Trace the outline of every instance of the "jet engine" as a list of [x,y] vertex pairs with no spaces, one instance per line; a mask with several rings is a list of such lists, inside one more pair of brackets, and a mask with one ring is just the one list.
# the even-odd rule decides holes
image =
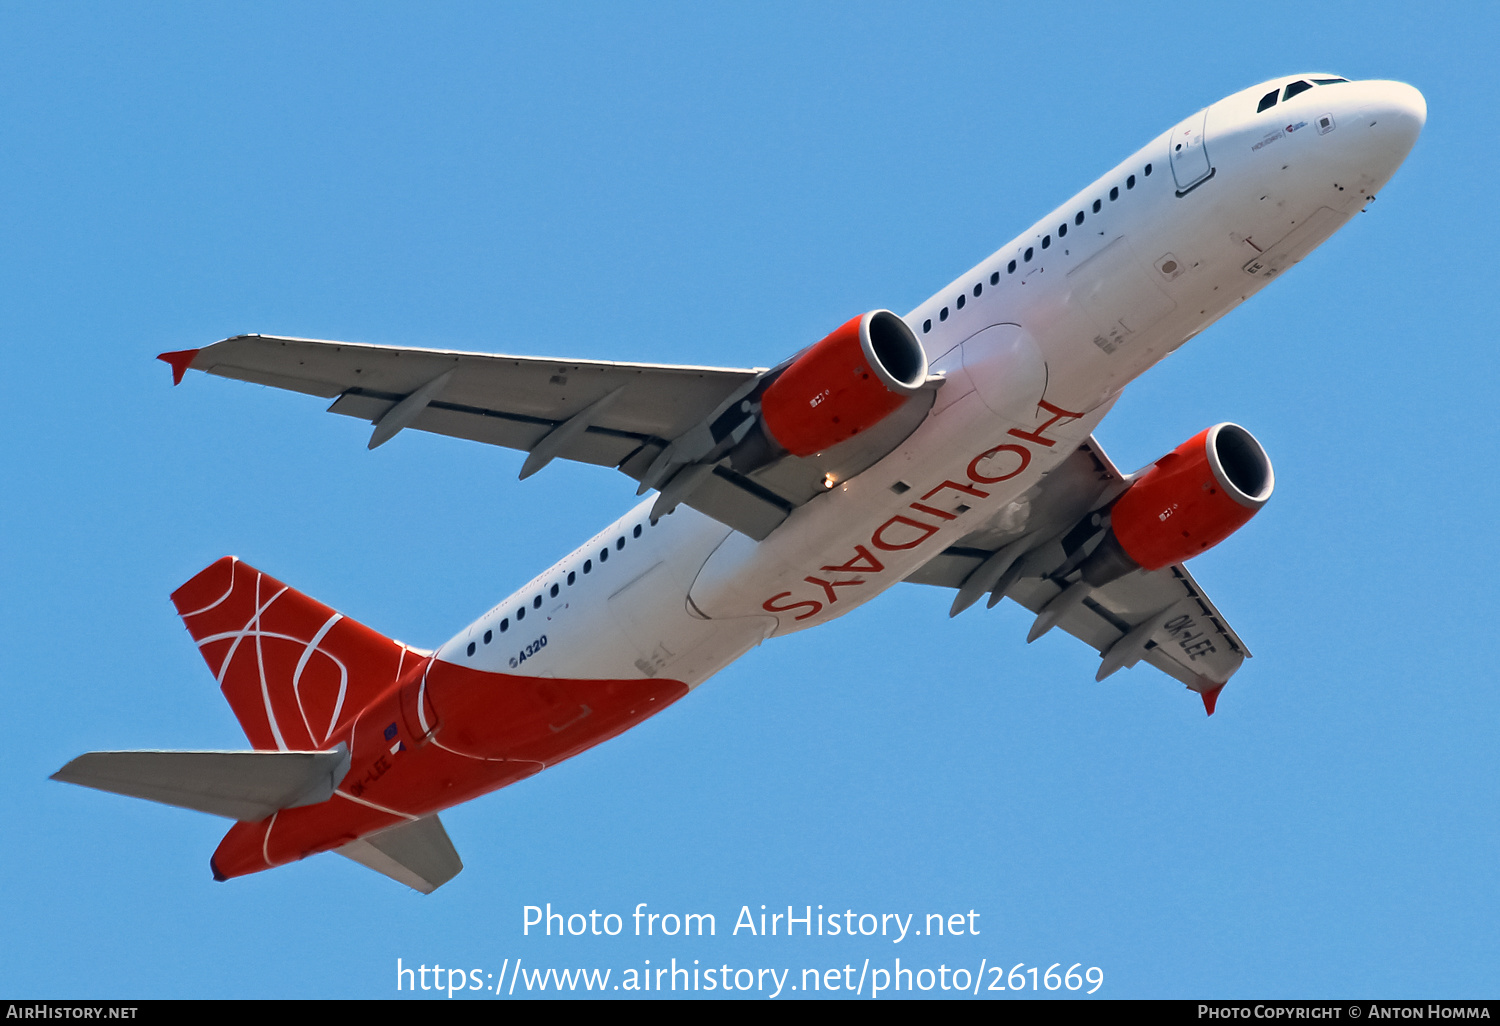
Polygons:
[[762,421],[773,440],[794,456],[805,457],[823,451],[877,424],[903,404],[926,380],[928,369],[926,354],[916,336],[900,317],[887,310],[878,310],[853,318],[798,356],[766,389],[761,398]]
[[1111,508],[1109,532],[1081,566],[1083,578],[1096,588],[1138,568],[1153,571],[1185,560],[1219,543],[1248,521],[1268,500],[1274,487],[1274,475],[1269,458],[1258,441],[1246,429],[1231,423],[1220,423],[1198,434],[1160,459],[1132,482]]

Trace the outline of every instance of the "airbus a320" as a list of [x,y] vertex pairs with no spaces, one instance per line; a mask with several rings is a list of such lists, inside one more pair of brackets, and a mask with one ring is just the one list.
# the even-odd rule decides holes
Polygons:
[[761,642],[842,617],[902,581],[952,590],[951,614],[1008,597],[1036,614],[1028,641],[1056,627],[1100,652],[1099,679],[1143,661],[1198,693],[1208,713],[1249,650],[1183,564],[1245,524],[1273,494],[1269,456],[1244,426],[1213,424],[1136,473],[1121,473],[1092,435],[1128,383],[1282,274],[1362,210],[1406,158],[1426,121],[1425,100],[1411,85],[1310,74],[1269,81],[1221,100],[1172,127],[907,313],[867,311],[772,369],[675,366],[468,353],[253,335],[162,355],[179,383],[188,369],[332,399],[331,412],[372,422],[371,449],[412,428],[525,451],[522,479],[558,458],[616,468],[637,482],[644,500],[431,652],[390,639],[230,556],[185,582],[171,597],[252,746],[241,752],[90,752],[70,762],[54,778],[234,819],[210,863],[220,881],[332,850],[427,893],[463,868],[437,813],[578,754],[657,714]]

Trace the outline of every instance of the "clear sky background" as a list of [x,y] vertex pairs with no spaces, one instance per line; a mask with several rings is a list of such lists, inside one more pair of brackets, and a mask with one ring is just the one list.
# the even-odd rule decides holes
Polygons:
[[[0,9],[1,637],[6,742],[0,757],[0,997],[393,996],[396,962],[499,973],[503,963],[622,970],[669,963],[779,969],[887,967],[1100,966],[1106,997],[1496,996],[1497,816],[1495,303],[1495,7],[1364,3],[1222,5],[753,5],[7,4]],[[1117,463],[1134,469],[1221,419],[1250,427],[1273,455],[1279,487],[1262,515],[1192,568],[1254,652],[1207,720],[1196,697],[1145,664],[1096,685],[1097,655],[1059,632],[1026,646],[1027,613],[1012,604],[947,619],[950,594],[909,584],[830,626],[766,644],[657,718],[583,756],[442,816],[467,869],[427,898],[333,855],[218,885],[207,868],[226,821],[50,782],[46,776],[86,749],[244,747],[243,736],[166,597],[201,567],[230,552],[387,634],[432,647],[633,503],[633,482],[606,469],[557,465],[521,483],[521,454],[414,432],[367,453],[368,426],[324,414],[318,400],[194,375],[176,390],[155,355],[250,331],[394,344],[659,362],[768,366],[868,308],[907,310],[1158,133],[1214,100],[1266,78],[1313,70],[1410,82],[1426,93],[1430,121],[1413,154],[1371,208],[1296,269],[1131,386],[1098,435]],[[978,912],[980,936],[840,939],[729,936],[741,905],[864,913]],[[521,937],[524,904],[573,912],[713,912],[715,939]]]

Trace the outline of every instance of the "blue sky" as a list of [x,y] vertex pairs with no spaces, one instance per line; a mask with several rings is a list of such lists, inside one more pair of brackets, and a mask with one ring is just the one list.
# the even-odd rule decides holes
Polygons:
[[[9,740],[0,754],[0,995],[36,997],[394,997],[396,962],[499,973],[503,964],[624,970],[671,962],[785,970],[871,967],[1100,966],[1105,997],[1494,996],[1497,980],[1495,581],[1493,384],[1495,11],[1484,5],[1265,4],[1250,7],[917,5],[174,5],[9,4],[0,15],[0,314],[8,371],[0,380],[6,488],[0,492],[0,622]],[[232,552],[386,634],[433,646],[634,502],[632,481],[604,469],[557,465],[521,484],[519,454],[411,432],[370,454],[360,424],[325,415],[316,400],[195,375],[176,390],[154,355],[249,331],[383,343],[662,362],[769,366],[863,309],[908,309],[1159,132],[1219,97],[1270,77],[1306,70],[1409,81],[1426,93],[1430,121],[1412,156],[1371,208],[1299,267],[1131,386],[1098,435],[1118,464],[1133,469],[1221,419],[1249,426],[1276,461],[1277,495],[1255,522],[1192,567],[1254,652],[1207,721],[1196,698],[1145,665],[1094,684],[1095,655],[1058,631],[1027,647],[1025,613],[1012,604],[947,620],[948,594],[908,585],[831,626],[767,644],[643,727],[524,783],[443,814],[466,871],[425,899],[333,855],[219,885],[207,873],[224,821],[48,782],[47,775],[85,749],[242,747],[243,738],[166,597],[215,558]],[[890,939],[730,935],[741,906],[884,914],[978,912],[979,936]],[[712,912],[714,939],[522,937],[522,907],[548,903],[565,912]]]

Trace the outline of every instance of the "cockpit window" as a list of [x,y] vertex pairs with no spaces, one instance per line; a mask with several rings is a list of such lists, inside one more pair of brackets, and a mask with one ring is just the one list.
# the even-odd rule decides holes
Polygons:
[[1338,78],[1319,78],[1313,80],[1314,84],[1319,85],[1325,85],[1348,82],[1348,79]]
[[1299,81],[1289,84],[1285,89],[1282,99],[1287,100],[1313,87],[1307,81]]
[[1257,113],[1263,112],[1276,104],[1278,100],[1279,93],[1279,89],[1270,92],[1261,98],[1257,107]]

